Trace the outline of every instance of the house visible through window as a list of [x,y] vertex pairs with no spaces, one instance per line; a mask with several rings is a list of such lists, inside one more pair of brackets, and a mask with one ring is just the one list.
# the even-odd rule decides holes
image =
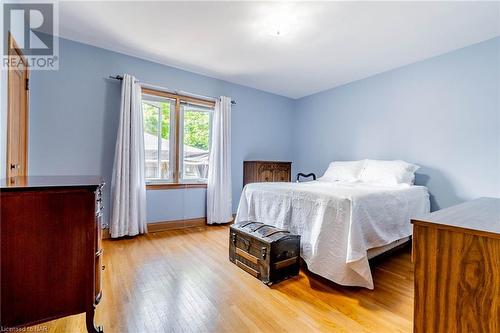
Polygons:
[[144,129],[146,179],[149,184],[160,183],[201,183],[206,182],[208,175],[208,164],[212,122],[213,102],[194,98],[147,89],[143,89],[142,105]]

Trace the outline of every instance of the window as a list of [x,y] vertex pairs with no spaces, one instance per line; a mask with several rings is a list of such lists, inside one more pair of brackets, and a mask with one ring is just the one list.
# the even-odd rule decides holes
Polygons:
[[181,103],[181,110],[182,138],[182,158],[181,162],[182,178],[184,180],[200,179],[206,181],[208,174],[208,165],[210,141],[211,135],[212,109],[205,107],[185,103]]
[[213,102],[190,97],[167,93],[143,88],[142,103],[144,130],[146,180],[148,184],[201,184],[206,183],[208,175],[208,163],[211,141],[212,114],[214,106]]
[[169,180],[173,179],[173,169],[170,161],[173,161],[172,154],[172,150],[170,146],[171,139],[171,131],[173,127],[171,123],[173,119],[172,115],[175,109],[175,100],[167,99],[149,95],[143,95],[142,104],[144,128],[145,158],[145,175],[147,180]]

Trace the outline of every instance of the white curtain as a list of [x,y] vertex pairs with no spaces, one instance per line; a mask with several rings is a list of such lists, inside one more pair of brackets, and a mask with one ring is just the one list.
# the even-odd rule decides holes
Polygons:
[[120,118],[115,153],[114,164],[111,185],[111,214],[110,227],[111,237],[131,236],[147,232],[146,213],[146,199],[145,178],[144,143],[143,124],[141,106],[141,87],[133,76],[125,74],[122,82]]
[[207,194],[207,224],[226,223],[232,221],[232,204],[231,181],[231,98],[222,96],[220,100],[216,100],[213,118],[211,148],[209,162]]

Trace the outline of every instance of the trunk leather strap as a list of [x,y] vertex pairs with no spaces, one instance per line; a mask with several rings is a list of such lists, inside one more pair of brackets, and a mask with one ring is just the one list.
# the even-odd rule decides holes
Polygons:
[[254,232],[264,227],[269,226],[265,224],[262,225],[252,230],[252,232]]
[[284,233],[290,233],[289,231],[283,230],[275,230],[277,231],[273,231],[263,236],[264,237],[268,237],[277,233],[283,232]]

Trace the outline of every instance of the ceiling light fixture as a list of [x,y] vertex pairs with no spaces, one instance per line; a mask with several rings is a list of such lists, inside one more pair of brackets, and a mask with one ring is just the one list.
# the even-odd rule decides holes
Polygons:
[[272,36],[274,36],[278,37],[286,35],[288,32],[289,31],[282,26],[275,26],[275,27],[270,28],[268,33]]
[[267,34],[274,37],[282,37],[288,34],[297,21],[296,14],[291,5],[285,4],[279,4],[271,7],[267,7],[262,19],[262,24]]

